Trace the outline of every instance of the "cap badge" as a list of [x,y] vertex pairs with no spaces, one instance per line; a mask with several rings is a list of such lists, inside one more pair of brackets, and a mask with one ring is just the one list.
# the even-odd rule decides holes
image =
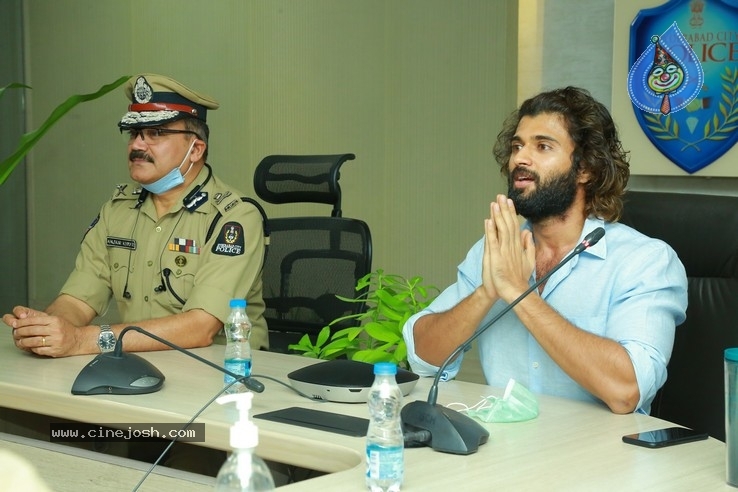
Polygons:
[[133,95],[137,103],[148,103],[151,99],[153,95],[153,90],[144,77],[140,76],[136,81],[135,85],[133,89]]

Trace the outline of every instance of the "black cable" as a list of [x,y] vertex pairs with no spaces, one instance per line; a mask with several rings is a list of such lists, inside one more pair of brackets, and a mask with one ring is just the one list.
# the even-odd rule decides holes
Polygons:
[[[239,383],[238,379],[225,386],[200,409],[192,417],[180,430],[177,436],[172,439],[156,460],[146,472],[139,482],[131,491],[136,492],[145,480],[164,457],[177,440],[180,434],[190,426],[204,410],[208,407],[229,388],[234,384]],[[325,400],[308,395],[302,392],[290,385],[273,377],[264,375],[251,375],[251,377],[262,379],[268,379],[284,386],[296,392],[297,394],[313,401],[321,402],[325,402]]]
[[181,428],[179,433],[174,437],[163,451],[132,490],[132,492],[136,492],[142,484],[178,439],[179,435],[191,425],[201,413],[215,401],[219,397],[234,384],[239,383],[238,379],[225,386],[216,393],[202,408],[198,410],[188,422]]
[[404,443],[404,447],[409,448],[425,446],[430,442],[431,438],[431,432],[427,430],[419,430],[417,431],[406,431],[403,433]]
[[[133,248],[129,248],[128,263],[126,270],[126,279],[122,295],[124,299],[130,300],[131,296],[130,292],[128,290],[128,286],[130,275],[131,265],[131,261]],[[139,209],[138,210],[134,224],[133,228],[130,234],[130,240],[135,241],[134,237],[133,237],[138,223],[141,211],[139,207],[144,202],[139,196],[139,201],[135,208]],[[145,197],[142,192],[141,196]]]

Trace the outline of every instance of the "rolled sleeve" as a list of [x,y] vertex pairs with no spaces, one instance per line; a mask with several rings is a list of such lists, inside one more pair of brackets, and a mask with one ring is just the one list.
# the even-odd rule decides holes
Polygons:
[[630,282],[630,288],[615,299],[608,322],[607,336],[616,340],[625,348],[632,362],[640,393],[637,410],[646,413],[650,412],[651,402],[667,378],[667,367],[673,347],[675,327],[684,322],[687,303],[687,279],[683,266],[672,249],[660,241],[653,241],[641,249],[636,257],[618,271],[618,277],[639,280]]

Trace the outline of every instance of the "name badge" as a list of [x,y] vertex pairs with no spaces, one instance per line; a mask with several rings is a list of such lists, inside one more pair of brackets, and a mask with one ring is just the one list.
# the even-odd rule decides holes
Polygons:
[[108,236],[106,240],[107,247],[112,248],[118,248],[132,250],[136,250],[137,245],[135,240],[131,239],[112,237]]

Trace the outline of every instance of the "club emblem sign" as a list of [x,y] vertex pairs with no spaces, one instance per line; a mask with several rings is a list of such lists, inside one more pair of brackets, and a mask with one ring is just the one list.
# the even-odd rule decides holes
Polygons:
[[658,7],[640,11],[632,22],[630,32],[628,90],[637,121],[653,145],[672,162],[691,175],[709,165],[734,146],[738,138],[738,0],[672,0]]

